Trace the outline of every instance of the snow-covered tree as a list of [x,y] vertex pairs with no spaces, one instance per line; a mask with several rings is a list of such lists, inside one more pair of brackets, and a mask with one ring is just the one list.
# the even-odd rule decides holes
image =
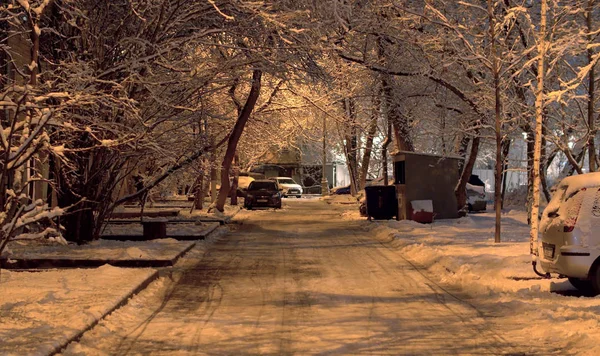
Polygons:
[[60,147],[50,147],[49,126],[60,124],[61,113],[68,109],[73,100],[68,93],[48,91],[46,87],[40,88],[38,81],[39,72],[38,63],[39,52],[40,22],[47,9],[48,1],[21,1],[2,4],[0,8],[0,52],[0,134],[0,255],[10,241],[17,239],[33,239],[50,236],[64,243],[60,229],[54,219],[64,213],[63,209],[49,206],[44,194],[33,194],[36,186],[38,191],[49,183],[41,172],[49,157],[57,152],[60,156]]

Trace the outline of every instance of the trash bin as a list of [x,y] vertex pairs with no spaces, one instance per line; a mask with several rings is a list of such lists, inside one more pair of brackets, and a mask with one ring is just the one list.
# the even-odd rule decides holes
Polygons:
[[367,217],[370,219],[372,218],[377,219],[391,219],[398,214],[398,202],[397,202],[395,186],[392,185],[388,186],[371,186],[365,187]]

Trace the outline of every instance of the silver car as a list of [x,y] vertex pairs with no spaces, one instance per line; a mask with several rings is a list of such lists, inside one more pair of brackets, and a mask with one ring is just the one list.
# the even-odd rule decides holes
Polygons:
[[583,291],[600,294],[600,173],[590,173],[564,178],[556,188],[552,198],[543,213],[540,229],[542,236],[542,246],[539,252],[541,266],[547,273],[556,273],[567,277],[573,286]]

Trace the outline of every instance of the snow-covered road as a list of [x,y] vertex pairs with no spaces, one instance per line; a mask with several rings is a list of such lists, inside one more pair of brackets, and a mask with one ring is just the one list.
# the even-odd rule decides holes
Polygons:
[[437,283],[436,279],[404,258],[392,245],[373,238],[358,221],[339,220],[340,212],[320,201],[302,200],[287,201],[284,210],[242,212],[247,218],[234,232],[192,252],[178,266],[84,336],[80,342],[70,345],[64,354],[316,354],[522,354],[531,352],[530,345],[521,345],[503,338],[494,326],[496,322],[487,319],[475,308],[478,302]]

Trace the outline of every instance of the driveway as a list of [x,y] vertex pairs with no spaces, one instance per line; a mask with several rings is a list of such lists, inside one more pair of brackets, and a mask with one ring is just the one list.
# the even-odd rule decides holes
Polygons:
[[205,250],[193,252],[178,266],[112,316],[84,336],[80,343],[71,345],[64,354],[73,354],[78,352],[116,354],[342,354],[477,354],[521,354],[522,350],[497,334],[492,325],[468,300],[436,283],[434,278],[405,259],[388,243],[376,240],[367,233],[362,222],[342,220],[339,210],[318,200],[294,199],[285,201],[283,211],[272,210],[244,212],[247,217],[232,233],[208,245]]

